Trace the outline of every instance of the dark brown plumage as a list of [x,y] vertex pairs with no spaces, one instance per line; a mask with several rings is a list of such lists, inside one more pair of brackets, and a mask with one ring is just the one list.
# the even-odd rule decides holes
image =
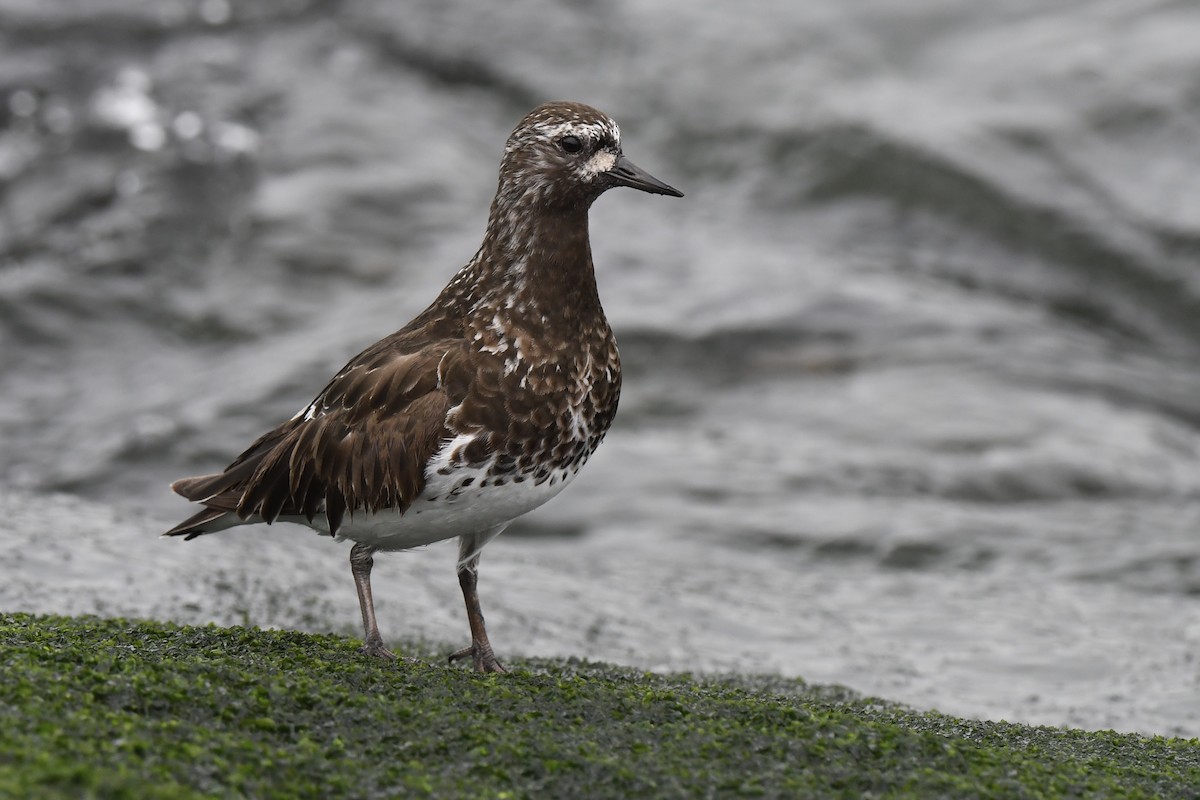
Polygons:
[[346,365],[301,413],[259,438],[221,473],[179,480],[171,488],[204,508],[166,534],[190,538],[240,524],[281,520],[301,523],[356,542],[350,555],[366,632],[365,652],[388,657],[375,622],[369,579],[374,551],[410,548],[453,536],[460,539],[459,574],[472,632],[472,646],[451,657],[471,656],[480,671],[502,671],[488,642],[475,588],[479,550],[514,518],[545,502],[572,478],[602,440],[615,414],[620,390],[620,358],[597,294],[588,236],[587,212],[595,198],[612,186],[624,185],[659,194],[682,195],[629,163],[621,153],[618,127],[602,113],[578,103],[549,103],[530,112],[509,137],[483,243],[473,259],[449,283],[429,307],[404,328],[363,351]]

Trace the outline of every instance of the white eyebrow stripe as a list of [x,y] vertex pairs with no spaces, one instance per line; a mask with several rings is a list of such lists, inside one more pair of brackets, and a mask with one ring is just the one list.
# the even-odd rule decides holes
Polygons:
[[571,134],[587,138],[592,141],[598,141],[609,139],[614,144],[620,145],[620,131],[616,123],[604,122],[595,122],[585,123],[581,121],[570,121],[556,124],[538,126],[538,130],[548,139],[553,140]]

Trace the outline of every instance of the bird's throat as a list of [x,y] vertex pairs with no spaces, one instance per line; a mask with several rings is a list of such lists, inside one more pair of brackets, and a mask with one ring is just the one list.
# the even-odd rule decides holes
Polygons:
[[493,213],[484,242],[492,257],[481,260],[481,268],[489,274],[478,276],[492,288],[479,298],[478,311],[521,322],[536,319],[546,325],[562,324],[573,327],[581,321],[591,322],[604,316],[599,301],[591,253],[586,209],[573,209],[566,211],[549,211],[521,216]]

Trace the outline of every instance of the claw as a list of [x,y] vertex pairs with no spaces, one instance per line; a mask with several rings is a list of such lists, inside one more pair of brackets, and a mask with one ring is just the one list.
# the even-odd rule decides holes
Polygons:
[[360,649],[361,653],[387,661],[392,661],[397,659],[397,655],[384,646],[381,640],[372,641],[368,640]]
[[507,669],[499,662],[492,651],[490,645],[473,642],[471,646],[459,650],[449,655],[448,660],[449,664],[471,656],[476,671],[483,673],[506,673]]

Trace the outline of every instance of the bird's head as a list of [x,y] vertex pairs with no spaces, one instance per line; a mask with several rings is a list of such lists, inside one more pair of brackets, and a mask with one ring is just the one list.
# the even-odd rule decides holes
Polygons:
[[523,118],[508,138],[501,166],[498,198],[505,197],[516,203],[523,202],[547,208],[587,208],[604,191],[617,186],[627,186],[651,193],[682,197],[682,193],[633,164],[622,153],[619,127],[609,116],[587,105],[571,102],[551,102],[537,107]]

